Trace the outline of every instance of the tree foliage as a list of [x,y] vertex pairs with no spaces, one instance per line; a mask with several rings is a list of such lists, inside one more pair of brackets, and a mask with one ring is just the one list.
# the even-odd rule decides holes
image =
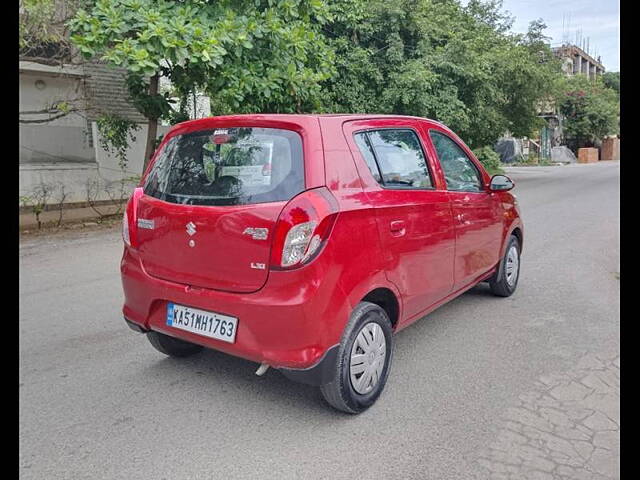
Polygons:
[[321,102],[319,83],[331,74],[331,53],[325,46],[318,27],[326,20],[327,8],[322,0],[265,0],[221,1],[187,0],[180,2],[169,0],[97,0],[91,10],[80,10],[71,23],[73,33],[72,40],[87,57],[99,56],[114,65],[126,68],[130,75],[129,86],[137,107],[148,117],[168,117],[173,111],[169,99],[160,94],[145,99],[143,83],[153,75],[168,77],[181,98],[200,88],[210,96],[215,113],[234,111],[293,111],[312,108]]
[[[591,92],[588,100],[565,95],[568,87],[550,47],[542,20],[533,21],[525,35],[511,32],[513,20],[502,8],[502,0],[470,0],[465,5],[456,0],[196,0],[94,0],[88,8],[79,10],[70,24],[73,42],[88,59],[97,57],[127,70],[129,90],[135,106],[152,122],[162,117],[175,122],[188,118],[187,99],[197,91],[209,96],[213,114],[261,112],[354,112],[406,114],[434,118],[454,129],[473,149],[490,145],[507,130],[515,136],[527,136],[544,124],[539,115],[542,106],[557,104],[572,114],[566,131],[583,141],[590,141],[609,128],[611,100],[601,85]],[[606,92],[619,89],[619,75],[605,75]],[[171,94],[158,91],[158,78],[169,78],[173,88]],[[587,108],[588,116],[577,113]]]
[[[144,164],[151,154],[159,117],[175,120],[184,116],[187,96],[199,89],[210,96],[213,113],[269,111],[276,112],[295,112],[319,107],[321,100],[320,82],[332,75],[332,55],[319,32],[319,26],[327,20],[328,9],[322,0],[141,0],[97,0],[91,9],[80,9],[71,22],[72,41],[86,58],[98,57],[127,71],[129,91],[135,106],[150,120]],[[177,108],[173,106],[169,95],[158,91],[159,77],[169,78],[181,101]]]
[[518,135],[528,135],[534,125],[538,125],[537,104],[552,93],[552,86],[560,68],[543,36],[544,25],[539,21],[533,23],[527,34],[517,35],[509,32],[513,20],[501,10],[501,1],[484,2],[473,0],[465,7],[455,0],[399,0],[395,2],[380,0],[336,0],[331,3],[333,19],[324,29],[337,53],[337,75],[325,82],[329,100],[326,109],[336,111],[395,113],[435,118],[453,128],[474,147],[490,144],[507,129]]
[[595,82],[588,80],[585,76],[577,75],[566,79],[563,93],[559,100],[559,110],[565,118],[564,125],[564,135],[570,147],[575,150],[582,147],[588,147],[595,146],[605,136],[619,133],[619,100],[618,93],[612,88],[607,87],[604,80],[598,78]]
[[136,139],[134,135],[136,131],[140,128],[138,124],[114,114],[104,114],[99,117],[97,121],[97,127],[100,134],[100,144],[102,149],[116,156],[120,169],[125,173],[128,165],[127,150],[129,147],[129,142],[135,142]]
[[604,86],[612,89],[617,92],[618,96],[620,93],[620,72],[607,72],[603,74],[603,82]]
[[480,147],[472,151],[476,157],[483,165],[489,174],[492,175],[504,173],[501,167],[500,155],[494,150],[489,146]]
[[54,11],[55,5],[54,0],[20,0],[19,5],[19,48],[26,49],[35,45],[60,40],[61,36],[59,32],[51,26],[51,21],[54,17]]
[[19,30],[19,48],[21,58],[46,64],[54,65],[62,63],[71,63],[75,60],[71,46],[68,29],[66,23],[75,13],[79,9],[89,4],[91,0],[19,0]]

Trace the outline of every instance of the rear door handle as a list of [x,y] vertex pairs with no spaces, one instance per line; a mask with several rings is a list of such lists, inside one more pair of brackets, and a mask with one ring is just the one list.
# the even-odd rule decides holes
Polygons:
[[406,226],[405,221],[401,220],[390,221],[390,230],[393,236],[403,236],[406,232]]

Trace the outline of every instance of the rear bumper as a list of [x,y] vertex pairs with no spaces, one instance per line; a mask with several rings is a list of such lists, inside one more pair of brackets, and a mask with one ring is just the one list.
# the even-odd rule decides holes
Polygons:
[[311,367],[303,369],[280,368],[281,372],[289,379],[298,382],[316,386],[327,384],[333,380],[336,372],[337,358],[338,357],[339,343],[328,349],[322,357]]
[[[335,365],[335,355],[332,348],[338,344],[350,311],[347,299],[339,285],[340,269],[322,261],[322,255],[310,264],[298,270],[287,272],[270,272],[265,286],[256,293],[232,293],[191,287],[150,276],[145,270],[136,251],[126,247],[121,263],[121,273],[125,299],[123,314],[130,328],[142,332],[153,330],[213,349],[280,369],[290,379],[318,385],[331,380],[328,376]],[[235,343],[231,344],[181,330],[166,324],[166,308],[168,301],[239,318]]]
[[[335,375],[339,345],[338,344],[329,348],[315,364],[307,368],[292,368],[280,367],[279,370],[290,380],[315,386],[323,385],[332,381]],[[146,333],[150,331],[137,324],[130,321],[125,318],[125,321],[131,329],[139,333]]]
[[139,333],[147,333],[149,330],[140,325],[130,321],[125,317],[124,319],[128,327],[133,330]]

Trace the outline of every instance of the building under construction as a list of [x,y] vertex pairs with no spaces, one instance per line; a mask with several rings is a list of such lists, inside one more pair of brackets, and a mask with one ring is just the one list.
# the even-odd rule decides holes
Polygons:
[[595,59],[581,48],[575,45],[565,44],[561,46],[553,49],[555,55],[562,59],[562,70],[568,75],[584,74],[591,79],[604,73],[605,69],[601,62],[599,57]]

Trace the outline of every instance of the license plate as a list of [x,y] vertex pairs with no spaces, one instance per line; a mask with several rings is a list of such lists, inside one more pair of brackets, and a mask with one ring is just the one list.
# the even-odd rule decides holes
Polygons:
[[167,325],[193,333],[231,343],[235,342],[238,319],[237,318],[217,313],[206,311],[172,303],[168,303],[167,308]]

